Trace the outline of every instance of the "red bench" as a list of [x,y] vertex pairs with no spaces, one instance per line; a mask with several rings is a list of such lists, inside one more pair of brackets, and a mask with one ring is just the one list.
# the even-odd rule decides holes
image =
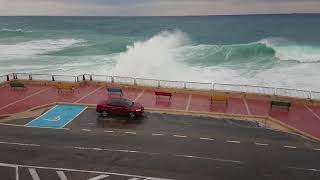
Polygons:
[[165,96],[169,97],[169,101],[170,99],[171,101],[172,93],[168,92],[163,92],[155,91],[156,98],[158,98],[160,96]]

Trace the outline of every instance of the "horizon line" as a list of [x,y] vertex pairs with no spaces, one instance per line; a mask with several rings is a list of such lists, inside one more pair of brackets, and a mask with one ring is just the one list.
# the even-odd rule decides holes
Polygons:
[[318,14],[318,12],[316,13],[269,13],[248,14],[225,14],[207,15],[0,15],[0,17],[199,17],[218,16],[254,16],[273,15],[320,15],[320,11]]

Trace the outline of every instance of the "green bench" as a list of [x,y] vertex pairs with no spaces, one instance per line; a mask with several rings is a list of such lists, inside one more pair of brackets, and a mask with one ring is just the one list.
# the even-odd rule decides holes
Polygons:
[[23,83],[19,82],[11,82],[10,85],[11,89],[21,89],[19,88],[25,89],[26,87]]
[[273,106],[284,107],[286,107],[289,112],[291,105],[291,103],[289,102],[275,101],[271,101],[270,106],[271,110]]

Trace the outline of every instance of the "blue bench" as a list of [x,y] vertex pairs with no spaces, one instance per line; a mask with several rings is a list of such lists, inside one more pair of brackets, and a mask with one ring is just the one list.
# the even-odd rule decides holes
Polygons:
[[107,88],[107,92],[109,96],[113,93],[119,93],[121,97],[123,96],[123,92],[121,88]]

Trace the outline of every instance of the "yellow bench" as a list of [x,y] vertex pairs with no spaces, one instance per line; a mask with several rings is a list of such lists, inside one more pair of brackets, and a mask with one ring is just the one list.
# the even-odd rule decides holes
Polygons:
[[225,102],[226,105],[228,105],[228,97],[223,95],[214,95],[210,97],[211,105],[212,105],[214,101],[223,102]]
[[58,90],[58,92],[61,92],[63,90],[68,90],[72,92],[74,92],[75,86],[71,84],[68,84],[60,83],[56,85],[56,86]]

